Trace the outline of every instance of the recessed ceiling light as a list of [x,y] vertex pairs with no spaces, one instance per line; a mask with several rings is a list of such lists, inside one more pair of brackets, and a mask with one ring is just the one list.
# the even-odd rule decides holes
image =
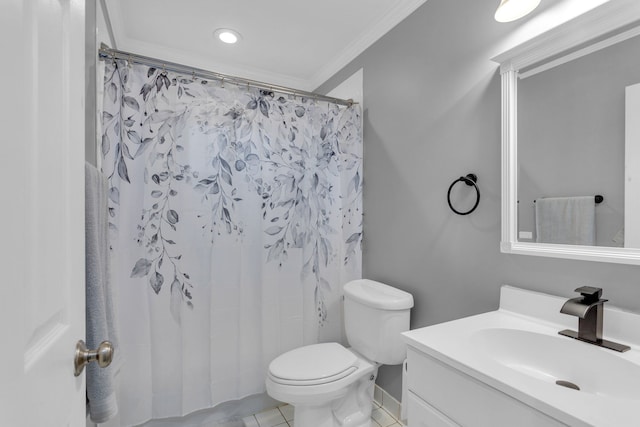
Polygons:
[[237,31],[230,29],[225,28],[221,28],[214,31],[214,36],[224,43],[231,44],[237,43],[241,39],[241,35]]

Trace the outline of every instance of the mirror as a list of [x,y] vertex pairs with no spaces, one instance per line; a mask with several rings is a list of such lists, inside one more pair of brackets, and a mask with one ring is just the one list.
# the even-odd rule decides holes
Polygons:
[[[620,0],[607,3],[500,55],[493,59],[501,64],[502,92],[502,252],[624,263],[640,264],[640,216],[639,202],[640,188],[632,192],[632,185],[640,186],[640,166],[634,174],[634,163],[640,163],[640,148],[636,149],[630,142],[640,145],[640,130],[628,125],[638,120],[625,120],[625,116],[640,104],[640,77],[640,3],[635,0]],[[596,204],[596,195],[602,196],[602,201]]]
[[[624,235],[624,219],[629,217],[624,201],[625,176],[625,92],[627,87],[640,83],[640,36],[635,36],[541,72],[520,78],[518,82],[518,241],[525,241],[621,247],[629,247]],[[559,208],[571,209],[571,201],[559,200],[555,205],[545,200],[540,206],[535,203],[541,198],[590,195],[584,206],[575,205],[570,216],[569,211],[557,212]],[[564,223],[570,228],[563,232]]]

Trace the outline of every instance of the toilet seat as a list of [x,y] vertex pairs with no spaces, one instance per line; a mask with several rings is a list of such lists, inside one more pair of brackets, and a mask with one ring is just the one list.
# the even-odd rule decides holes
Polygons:
[[355,385],[364,381],[373,384],[377,370],[377,364],[371,362],[354,351],[346,348],[337,343],[327,343],[307,346],[292,350],[274,359],[270,364],[266,380],[266,386],[268,394],[275,399],[295,405],[311,405],[315,407],[321,406],[335,399],[342,399]]
[[358,368],[358,359],[355,354],[348,350],[338,343],[323,343],[297,348],[285,353],[273,360],[269,367],[269,376],[274,382],[286,385],[300,386],[325,384],[339,380],[355,372]]

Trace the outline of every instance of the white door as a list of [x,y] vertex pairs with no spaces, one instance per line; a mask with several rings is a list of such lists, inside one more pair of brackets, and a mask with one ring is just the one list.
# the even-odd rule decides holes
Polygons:
[[85,376],[73,376],[73,359],[76,341],[84,338],[84,25],[84,0],[0,0],[0,346],[0,426],[56,427],[85,425]]

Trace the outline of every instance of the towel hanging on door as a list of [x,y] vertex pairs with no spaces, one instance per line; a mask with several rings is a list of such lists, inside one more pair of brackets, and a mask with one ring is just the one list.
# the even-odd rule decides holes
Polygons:
[[[107,182],[103,175],[92,165],[85,163],[85,246],[86,268],[86,342],[89,348],[97,348],[101,341],[108,340],[117,348],[117,337],[115,322],[115,311],[108,271],[108,248],[107,235],[108,231]],[[103,368],[99,367],[97,363],[90,363],[86,368],[87,375],[86,379],[87,387],[88,411],[93,422],[104,423],[117,414],[118,410],[116,400],[114,382],[114,365]]]

